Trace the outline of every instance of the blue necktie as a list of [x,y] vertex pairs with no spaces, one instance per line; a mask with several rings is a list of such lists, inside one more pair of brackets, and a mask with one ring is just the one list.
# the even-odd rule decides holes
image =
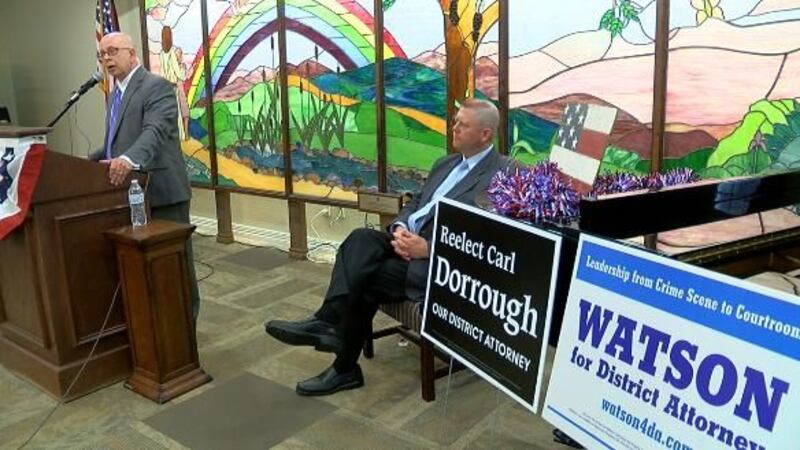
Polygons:
[[112,98],[110,109],[108,128],[106,139],[105,154],[106,159],[111,159],[112,155],[112,144],[114,131],[117,121],[117,117],[122,99],[122,94],[119,87],[115,87]]
[[418,233],[420,228],[424,223],[424,219],[436,203],[443,197],[468,173],[470,168],[465,158],[462,162],[453,169],[445,180],[441,183],[432,196],[428,203],[409,216],[408,222],[409,230],[414,233]]

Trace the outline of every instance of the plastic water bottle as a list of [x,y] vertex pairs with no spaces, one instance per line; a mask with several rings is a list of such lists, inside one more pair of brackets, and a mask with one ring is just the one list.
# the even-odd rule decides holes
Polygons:
[[143,226],[147,224],[147,216],[145,208],[145,195],[143,190],[136,179],[133,179],[129,189],[128,196],[131,213],[131,223],[133,227]]

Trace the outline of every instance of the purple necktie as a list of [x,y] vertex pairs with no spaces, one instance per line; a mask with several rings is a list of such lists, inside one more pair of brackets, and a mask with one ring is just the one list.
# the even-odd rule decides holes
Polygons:
[[105,154],[106,159],[111,159],[112,155],[112,148],[113,135],[117,120],[118,111],[121,104],[122,96],[121,90],[117,87],[115,87],[112,97],[110,108],[109,120],[106,139]]

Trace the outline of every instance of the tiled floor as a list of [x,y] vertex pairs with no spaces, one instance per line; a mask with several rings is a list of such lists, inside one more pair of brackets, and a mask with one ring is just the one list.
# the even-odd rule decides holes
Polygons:
[[[198,338],[202,365],[214,378],[213,382],[168,404],[159,406],[127,390],[118,384],[59,407],[26,448],[85,448],[114,449],[185,448],[182,444],[144,423],[148,418],[246,373],[273,381],[292,390],[296,382],[319,372],[330,364],[331,356],[310,349],[285,346],[264,334],[263,324],[266,319],[304,317],[316,309],[327,284],[331,266],[289,260],[275,250],[255,251],[241,244],[221,245],[208,236],[195,239],[198,276],[203,300],[198,326]],[[363,388],[320,398],[336,409],[278,444],[275,448],[370,448],[503,448],[564,449],[552,441],[552,427],[513,402],[476,376],[464,371],[437,382],[437,402],[427,404],[420,399],[418,375],[418,349],[413,345],[405,345],[395,336],[376,341],[376,358],[360,361],[368,384]],[[0,367],[0,448],[19,448],[57,403],[32,386]],[[790,292],[795,279],[760,276],[759,281]],[[264,421],[281,411],[264,411]],[[225,448],[238,448],[235,441]]]
[[[59,407],[34,439],[24,448],[96,448],[101,449],[186,448],[180,443],[144,423],[148,418],[245,373],[265,378],[292,389],[297,381],[316,374],[330,364],[331,356],[306,348],[289,347],[267,336],[262,329],[265,319],[305,317],[316,309],[325,290],[331,266],[303,261],[292,261],[275,250],[255,251],[241,244],[219,245],[210,237],[198,237],[194,244],[202,301],[198,327],[199,349],[202,365],[214,378],[213,382],[168,404],[159,406],[135,394],[118,384]],[[404,345],[397,336],[376,340],[376,358],[360,362],[365,374],[366,387],[321,398],[336,410],[280,443],[276,448],[532,448],[549,449],[568,448],[553,443],[550,426],[511,401],[469,371],[453,374],[446,402],[447,379],[437,381],[437,402],[425,403],[420,398],[418,371],[418,351],[415,345]],[[18,448],[57,403],[36,388],[0,367],[0,448]],[[276,411],[264,411],[265,421]],[[227,448],[238,448],[235,441]]]

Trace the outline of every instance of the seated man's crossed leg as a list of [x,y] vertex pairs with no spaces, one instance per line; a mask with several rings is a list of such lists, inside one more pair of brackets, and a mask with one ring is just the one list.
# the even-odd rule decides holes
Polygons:
[[357,362],[379,302],[403,301],[408,262],[397,255],[391,242],[393,237],[385,232],[369,229],[356,229],[343,242],[337,254],[328,291],[319,310],[310,317],[299,321],[272,320],[266,324],[266,332],[286,344],[311,346],[320,351],[337,354],[333,364],[319,375],[298,383],[296,390],[300,395],[326,395],[343,390],[361,387],[364,383],[362,372]]

